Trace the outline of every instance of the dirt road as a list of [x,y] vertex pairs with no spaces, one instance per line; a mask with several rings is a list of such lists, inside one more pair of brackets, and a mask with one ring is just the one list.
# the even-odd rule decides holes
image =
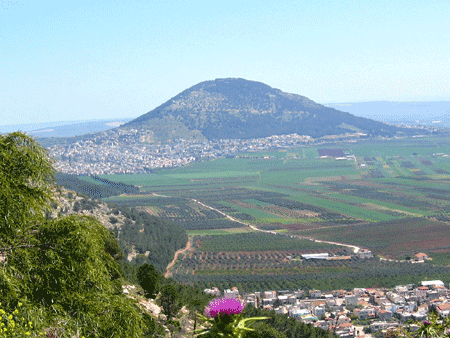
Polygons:
[[[197,200],[193,199],[190,199],[193,201],[205,207],[215,211],[223,215],[227,218],[235,222],[248,226],[254,230],[257,231],[274,234],[279,235],[284,235],[274,231],[264,230],[262,230],[250,224],[246,223],[234,218],[215,208],[209,206]],[[299,236],[300,235],[286,235],[291,237],[292,238],[308,239],[315,242],[333,244],[338,246],[342,246],[347,247],[353,249],[354,253],[356,253],[361,250],[361,248],[357,246],[342,243],[317,240],[312,238]]]
[[190,237],[185,248],[177,250],[175,253],[174,258],[169,264],[166,268],[165,278],[168,278],[170,275],[170,270],[174,265],[179,255],[191,249],[192,244],[191,239]]

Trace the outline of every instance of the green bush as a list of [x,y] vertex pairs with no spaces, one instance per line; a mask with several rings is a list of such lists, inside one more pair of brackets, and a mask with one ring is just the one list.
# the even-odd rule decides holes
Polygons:
[[[72,216],[54,219],[45,219],[45,213],[51,210],[53,170],[45,150],[29,137],[19,132],[4,136],[0,135],[0,216],[0,250],[7,254],[7,262],[0,267],[1,331],[2,337],[20,337],[45,335],[59,338],[74,337],[109,337],[138,338],[142,337],[145,326],[141,311],[134,301],[122,294],[122,272],[118,262],[122,262],[123,254],[113,234],[93,217]],[[76,205],[81,209],[92,209],[97,202],[83,202]],[[22,302],[27,311],[21,312]]]
[[24,337],[29,336],[33,333],[35,329],[31,321],[27,321],[27,317],[22,311],[22,303],[18,303],[18,307],[11,312],[13,313],[8,313],[3,309],[1,307],[1,302],[0,305],[0,337],[13,337],[22,336]]

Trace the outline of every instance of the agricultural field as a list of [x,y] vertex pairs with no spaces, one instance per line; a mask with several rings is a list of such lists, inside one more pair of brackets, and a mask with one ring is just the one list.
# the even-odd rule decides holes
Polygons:
[[[171,271],[172,277],[181,282],[195,284],[203,288],[209,288],[214,286],[224,289],[236,286],[242,291],[294,289],[312,289],[316,288],[324,290],[359,287],[390,287],[399,284],[417,283],[419,279],[432,278],[447,280],[450,273],[450,267],[431,265],[381,261],[376,258],[366,259],[358,259],[346,248],[328,244],[312,242],[307,240],[292,239],[288,236],[263,234],[254,232],[241,235],[197,236],[192,239],[194,243],[193,247],[179,258]],[[302,259],[301,254],[326,252],[338,259],[328,260],[308,260]]]
[[448,223],[438,221],[426,218],[420,218],[406,218],[395,221],[372,223],[355,226],[340,227],[338,232],[335,228],[321,228],[299,231],[298,233],[309,236],[337,242],[351,244],[366,248],[384,257],[393,259],[413,253],[424,252],[450,253],[450,227]]
[[256,272],[247,266],[236,265],[236,269],[230,270],[204,269],[194,273],[186,274],[181,269],[173,274],[173,278],[181,282],[197,285],[202,288],[210,288],[214,286],[222,290],[237,286],[241,292],[272,290],[321,289],[319,290],[350,289],[357,287],[392,287],[396,285],[402,285],[419,282],[428,278],[432,279],[447,280],[450,273],[450,268],[441,266],[414,264],[409,263],[381,262],[375,258],[370,261],[355,260],[334,262],[324,261],[314,261],[281,267],[272,266]]
[[[103,179],[139,186],[140,194],[108,197],[105,201],[127,206],[135,206],[154,215],[181,225],[204,245],[194,247],[190,260],[175,265],[174,277],[185,280],[183,276],[195,276],[199,282],[206,276],[226,275],[230,270],[235,281],[253,266],[264,275],[281,268],[287,276],[293,276],[302,269],[289,260],[289,265],[282,260],[299,252],[293,249],[259,248],[268,255],[263,261],[272,261],[276,265],[253,263],[231,263],[238,256],[230,256],[232,252],[253,252],[235,247],[231,250],[219,249],[227,254],[221,257],[222,263],[211,263],[215,259],[219,259],[218,252],[204,249],[219,246],[214,238],[242,244],[240,239],[252,232],[250,225],[275,233],[266,236],[294,235],[356,245],[369,249],[375,254],[395,259],[421,252],[437,256],[436,262],[450,262],[446,255],[450,255],[450,146],[446,138],[425,137],[408,139],[363,141],[356,143],[326,144],[279,151],[239,154],[238,158],[222,158],[211,161],[197,162],[182,168],[160,170],[154,173],[133,175],[102,175]],[[340,269],[348,269],[343,262],[334,263]],[[187,262],[195,262],[196,268],[187,268]],[[332,253],[344,247],[327,248]],[[275,252],[283,252],[282,256],[275,256]],[[276,266],[277,260],[281,260],[280,266]]]
[[241,251],[245,252],[256,251],[279,251],[290,252],[292,251],[305,253],[309,253],[326,250],[337,249],[337,248],[344,253],[346,253],[347,248],[340,248],[334,245],[323,243],[318,243],[305,239],[293,238],[287,235],[277,235],[275,236],[271,234],[258,232],[250,232],[252,233],[238,234],[229,234],[226,238],[222,237],[208,236],[194,239],[197,249],[202,252],[237,252]]
[[[262,226],[269,224],[281,226],[288,230],[357,224],[387,222],[414,217],[444,217],[449,210],[450,174],[450,159],[447,155],[450,151],[445,139],[433,138],[417,138],[400,140],[361,142],[356,144],[312,146],[285,151],[241,154],[241,158],[223,158],[212,161],[194,163],[186,167],[163,170],[149,174],[127,175],[103,175],[107,180],[140,186],[141,196],[111,196],[107,201],[132,206],[152,206],[153,213],[182,225],[188,230],[232,227],[225,218],[192,205],[194,199],[246,223]],[[348,159],[320,158],[319,153],[323,155],[345,155]],[[244,226],[235,223],[233,227]]]

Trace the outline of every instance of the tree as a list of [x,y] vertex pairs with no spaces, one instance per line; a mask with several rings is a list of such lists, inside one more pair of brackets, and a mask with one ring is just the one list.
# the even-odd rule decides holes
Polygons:
[[6,135],[0,135],[0,231],[0,246],[9,245],[21,240],[25,240],[28,231],[36,221],[42,220],[46,211],[50,208],[54,170],[48,157],[47,151],[36,143],[33,139],[19,132]]
[[281,301],[277,298],[273,304],[273,308],[277,308],[281,306],[282,305]]
[[286,338],[287,336],[283,333],[265,323],[257,323],[252,326],[255,330],[255,331],[248,332],[244,334],[244,338]]
[[158,290],[160,281],[162,277],[155,269],[152,265],[145,263],[138,268],[137,276],[140,286],[145,290],[147,298],[155,298],[154,293]]
[[180,310],[182,306],[179,297],[178,291],[176,287],[173,283],[168,283],[163,285],[160,292],[161,292],[160,299],[160,304],[163,308],[163,313],[167,316],[167,320],[169,320]]
[[14,133],[0,138],[0,251],[7,254],[7,262],[0,270],[0,303],[9,311],[21,303],[28,309],[31,321],[38,323],[37,329],[47,328],[55,325],[64,331],[61,336],[68,337],[77,334],[94,337],[141,337],[145,324],[140,311],[135,302],[122,294],[121,272],[117,261],[121,260],[123,255],[112,233],[93,217],[73,216],[55,219],[45,219],[45,212],[51,202],[53,170],[45,150],[32,139],[20,133]]
[[194,320],[193,327],[194,332],[197,328],[198,313],[203,313],[203,310],[207,304],[208,304],[212,297],[207,295],[202,291],[198,289],[195,289],[190,286],[184,286],[183,298],[183,303],[185,303],[190,312],[191,318]]

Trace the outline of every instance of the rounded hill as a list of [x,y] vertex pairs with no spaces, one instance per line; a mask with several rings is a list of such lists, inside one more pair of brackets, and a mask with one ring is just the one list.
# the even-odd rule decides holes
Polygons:
[[373,135],[392,135],[404,129],[368,119],[359,117],[321,105],[303,96],[284,92],[262,83],[238,78],[228,78],[202,82],[187,89],[153,110],[125,124],[120,128],[144,128],[152,131],[155,139],[166,140],[178,138],[191,139],[241,139],[265,137],[273,135],[291,134],[308,135],[314,137],[357,132]]

